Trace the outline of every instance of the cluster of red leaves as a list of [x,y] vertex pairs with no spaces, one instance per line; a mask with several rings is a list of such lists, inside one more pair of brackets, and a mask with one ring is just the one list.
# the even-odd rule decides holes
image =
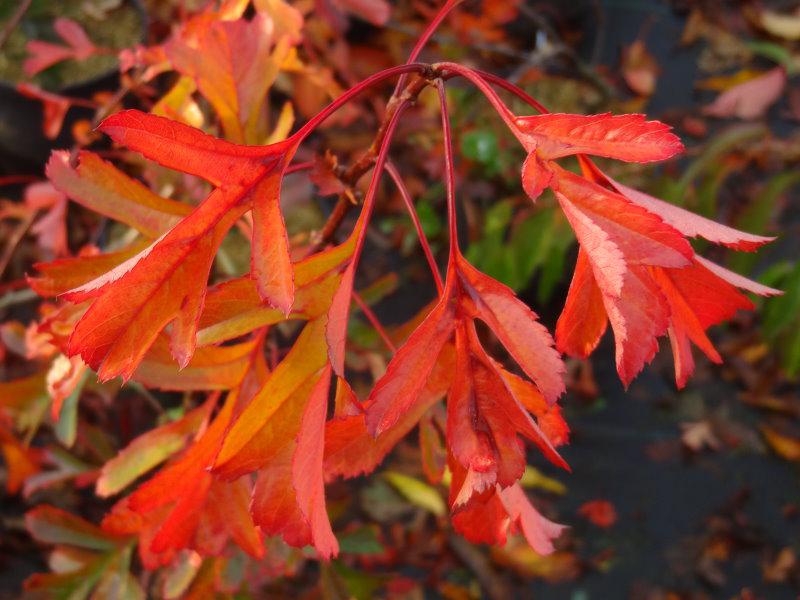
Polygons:
[[[104,382],[119,377],[156,388],[208,391],[206,402],[179,420],[141,435],[101,470],[96,488],[101,497],[115,494],[165,459],[170,462],[113,507],[101,526],[110,536],[138,538],[139,555],[147,569],[170,563],[186,548],[207,556],[219,555],[231,541],[256,558],[264,555],[263,536],[280,536],[289,546],[311,546],[326,560],[339,552],[325,505],[325,481],[372,472],[397,442],[446,403],[444,463],[427,471],[435,482],[448,470],[453,526],[472,541],[503,544],[510,529],[520,530],[535,551],[549,553],[562,528],[539,514],[518,485],[526,465],[525,439],[533,443],[552,464],[568,468],[555,448],[567,441],[568,430],[556,402],[565,390],[560,352],[584,358],[595,349],[609,322],[615,336],[618,373],[626,385],[654,357],[659,336],[670,335],[679,387],[693,370],[690,340],[713,361],[721,360],[705,330],[752,305],[736,288],[764,295],[777,293],[698,257],[686,238],[698,236],[740,250],[752,250],[770,240],[724,227],[619,184],[601,172],[586,155],[636,162],[665,161],[683,150],[667,126],[638,115],[513,115],[489,86],[494,78],[452,63],[407,66],[384,71],[349,90],[286,140],[287,124],[278,122],[271,136],[264,120],[263,104],[279,70],[304,71],[293,51],[301,37],[302,17],[282,1],[259,2],[253,19],[241,17],[247,4],[230,2],[217,13],[204,12],[183,24],[165,44],[132,52],[128,59],[150,76],[173,69],[182,77],[151,114],[131,109],[109,116],[98,128],[120,146],[209,186],[195,207],[162,197],[90,151],[54,153],[46,170],[54,187],[74,201],[138,232],[135,242],[109,253],[93,250],[40,265],[30,284],[40,295],[60,299],[38,328],[60,354],[61,400],[71,395],[88,367]],[[450,246],[446,278],[437,302],[416,323],[363,403],[347,384],[347,328],[356,271],[392,136],[403,106],[388,116],[359,221],[345,242],[323,248],[291,245],[280,206],[281,183],[301,143],[334,111],[371,84],[402,73],[400,88],[414,71],[440,88],[447,171]],[[522,185],[532,200],[551,187],[581,246],[566,304],[553,337],[510,289],[475,269],[462,255],[457,240],[451,144],[443,79],[465,76],[484,92],[529,155],[522,167]],[[208,284],[222,239],[236,226],[251,238],[250,275]],[[286,320],[306,321],[286,356],[270,371],[263,355],[268,327]],[[195,90],[214,107],[225,139],[210,136],[193,125]],[[519,376],[486,351],[475,320],[483,322],[518,368]],[[38,466],[36,455],[27,455],[16,470],[13,486]],[[578,155],[583,175],[563,169],[557,159]],[[20,452],[2,428],[3,452]],[[328,418],[330,388],[335,389],[334,413]],[[339,1],[332,4],[351,11],[359,3]],[[147,447],[157,448],[157,456],[141,457]],[[458,2],[451,0],[433,23]]]

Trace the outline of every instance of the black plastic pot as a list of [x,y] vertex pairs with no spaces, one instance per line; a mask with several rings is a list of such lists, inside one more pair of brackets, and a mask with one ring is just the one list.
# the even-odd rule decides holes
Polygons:
[[[71,127],[77,120],[92,118],[92,111],[84,107],[71,107],[67,114],[61,131],[57,138],[48,140],[43,131],[43,106],[41,102],[24,96],[17,91],[15,84],[0,81],[0,175],[27,173],[39,174],[53,149],[67,147],[72,144]],[[116,68],[91,78],[60,88],[54,92],[68,97],[88,99],[95,93],[101,90],[113,89],[118,81],[118,72]],[[136,8],[140,16],[141,30],[138,40],[143,41],[147,30],[147,14],[140,0],[128,0],[128,4]]]

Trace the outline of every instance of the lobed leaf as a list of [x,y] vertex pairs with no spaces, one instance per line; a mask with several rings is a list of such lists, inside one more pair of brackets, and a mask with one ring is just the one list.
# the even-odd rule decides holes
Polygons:
[[645,115],[637,114],[612,115],[608,113],[596,115],[580,115],[556,113],[517,117],[515,124],[518,129],[517,135],[528,152],[534,152],[546,161],[576,154],[589,154],[633,162],[651,162],[667,159],[682,152],[684,148],[678,137],[670,132],[670,127],[658,121],[645,121]]

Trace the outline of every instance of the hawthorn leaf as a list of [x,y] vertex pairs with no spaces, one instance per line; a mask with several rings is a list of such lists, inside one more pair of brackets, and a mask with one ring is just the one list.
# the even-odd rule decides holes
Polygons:
[[758,283],[723,267],[698,255],[694,257],[695,262],[702,266],[721,279],[735,287],[748,291],[757,295],[768,297],[783,295],[783,291]]
[[70,47],[39,40],[29,40],[26,45],[26,50],[28,54],[23,63],[23,71],[29,78],[43,71],[51,66],[74,57],[74,50]]
[[76,59],[83,60],[87,58],[97,50],[81,25],[77,22],[69,18],[59,17],[53,23],[53,30],[73,49]]
[[647,363],[652,360],[658,349],[657,338],[665,334],[669,325],[669,307],[662,292],[646,268],[633,266],[625,272],[621,293],[617,296],[603,293],[604,304],[615,338],[615,355],[618,374],[626,387]]
[[306,325],[290,351],[270,375],[262,388],[242,411],[227,433],[214,465],[214,473],[226,479],[232,479],[264,467],[276,453],[288,444],[293,443],[299,429],[305,405],[327,362],[327,355],[324,337],[325,318],[318,318]]
[[183,368],[188,364],[194,352],[197,326],[206,290],[206,280],[222,237],[243,211],[234,211],[225,190],[216,190],[194,212],[148,248],[106,274],[65,294],[66,299],[76,302],[92,299],[92,304],[77,324],[69,340],[69,355],[79,354],[95,370],[102,381],[121,375],[126,381],[132,375],[139,363],[162,329],[171,323],[171,352]]
[[370,407],[366,409],[366,423],[368,431],[376,437],[396,424],[404,413],[416,402],[427,381],[435,363],[430,357],[438,354],[453,333],[455,311],[452,288],[448,287],[445,291],[444,296],[396,353],[389,364],[386,372],[375,384],[367,401]]
[[665,223],[670,225],[688,237],[701,237],[711,242],[723,245],[740,251],[752,251],[776,238],[743,232],[716,222],[617,182],[598,170],[601,177],[606,181],[618,192],[634,203],[661,217]]
[[290,257],[289,241],[279,202],[280,188],[280,180],[273,177],[266,177],[258,183],[252,193],[254,225],[253,229],[251,259],[251,275],[255,280],[260,296],[287,315],[291,312],[295,294],[294,281],[294,274]]
[[774,103],[781,98],[787,81],[787,75],[784,67],[778,66],[760,76],[737,85],[720,94],[714,101],[703,109],[703,113],[714,117],[725,118],[736,117],[742,119],[755,119],[763,116]]
[[553,540],[558,538],[566,528],[543,517],[534,507],[518,483],[504,489],[498,489],[497,494],[509,517],[522,532],[529,545],[538,553],[544,555],[550,554],[554,551]]
[[151,388],[178,391],[207,390],[226,390],[237,386],[242,381],[250,364],[251,355],[256,343],[251,341],[225,346],[209,346],[198,348],[189,363],[183,368],[179,369],[172,360],[166,336],[160,335],[138,366],[131,379]]
[[50,544],[65,544],[82,548],[104,551],[115,549],[124,540],[110,534],[93,524],[77,516],[55,507],[47,505],[41,505],[25,513],[25,525],[30,534],[39,542]]
[[296,447],[292,461],[292,480],[300,510],[309,525],[313,544],[321,558],[328,559],[338,554],[339,547],[330,525],[326,510],[323,470],[324,438],[331,370],[330,366],[326,368],[311,392],[302,420],[296,442]]
[[202,94],[208,99],[220,119],[227,138],[238,143],[258,144],[264,142],[265,137],[261,121],[264,102],[268,91],[278,74],[279,68],[287,56],[291,46],[286,36],[275,37],[273,20],[268,14],[258,13],[251,19],[220,20],[209,15],[200,16],[191,21],[165,45],[166,55],[178,71],[193,78]]
[[516,297],[511,289],[478,271],[460,255],[456,261],[457,271],[463,288],[475,307],[475,316],[484,321],[527,375],[531,378],[549,403],[554,403],[565,391],[563,376],[565,368],[554,346],[554,342],[546,328],[539,322],[536,314],[526,305]]
[[[532,428],[533,433],[525,434],[535,441],[532,436],[546,438],[553,448],[567,443],[569,438],[569,427],[561,415],[561,409],[557,404],[549,405],[540,392],[531,382],[502,368],[499,364],[494,364],[514,400],[518,403],[520,407],[534,415],[539,429]],[[568,465],[562,464],[565,469],[569,470]],[[545,455],[550,450],[546,448]]]
[[607,328],[608,320],[603,304],[602,292],[596,282],[585,250],[581,248],[578,252],[578,257],[573,276],[562,312],[558,319],[555,334],[557,349],[563,353],[585,359],[594,351]]
[[138,181],[132,179],[94,153],[83,151],[78,154],[78,166],[74,170],[70,165],[68,151],[54,151],[47,164],[46,175],[55,187],[81,205],[95,212],[133,227],[147,237],[155,238],[176,225],[180,220],[191,212],[190,206],[160,197]]
[[[218,186],[198,207],[144,251],[106,274],[66,294],[67,298],[75,302],[93,299],[93,303],[79,322],[70,340],[69,353],[82,355],[103,380],[120,375],[125,379],[129,378],[149,346],[156,338],[160,330],[173,323],[170,333],[172,353],[182,367],[187,365],[195,349],[197,326],[205,295],[207,278],[218,247],[229,228],[250,206],[244,201],[265,178],[281,178],[282,170],[294,151],[295,144],[292,140],[263,147],[240,146],[216,139],[186,125],[136,111],[125,111],[107,118],[100,127],[118,141],[167,166],[202,176]],[[280,298],[267,298],[269,303],[286,305]],[[280,184],[273,181],[271,189],[277,190]]]
[[516,118],[517,136],[528,152],[535,152],[542,160],[551,160],[575,154],[589,154],[631,162],[650,162],[664,160],[682,152],[684,148],[678,137],[672,133],[669,126],[657,121],[645,121],[645,115],[637,114],[612,115],[608,113],[596,115],[580,115],[557,113],[543,114]]
[[[229,536],[246,551],[257,558],[263,557],[264,546],[253,541],[261,538],[248,511],[250,484],[246,478],[232,483],[216,480],[209,471],[231,421],[239,396],[239,388],[230,392],[223,407],[203,434],[177,459],[140,486],[128,497],[118,502],[102,522],[103,530],[121,534],[136,534],[140,536],[139,550],[143,563],[151,569],[170,561],[177,550],[188,547],[206,546],[214,554],[221,552],[220,544]],[[211,540],[198,528],[202,526],[214,532]],[[221,515],[217,503],[225,499],[225,514]],[[233,485],[234,489],[223,489]]]
[[[282,311],[263,305],[254,281],[247,277],[227,281],[212,287],[208,292],[198,331],[198,346],[216,343],[237,337],[262,326],[279,322],[285,318]],[[339,272],[344,264],[351,259],[354,246],[351,239],[344,243],[308,257],[294,264],[294,278],[296,294],[290,318],[314,319],[328,312],[335,292],[339,289],[340,276]]]
[[246,181],[250,184],[261,179],[252,175],[261,165],[270,172],[282,159],[288,161],[293,153],[296,143],[292,138],[267,146],[247,146],[236,144],[208,135],[197,129],[176,121],[135,110],[126,110],[107,117],[97,128],[116,142],[166,167],[197,176],[218,187],[224,185],[241,186]]
[[179,450],[186,444],[188,437],[196,432],[200,425],[208,416],[212,405],[208,401],[204,405],[193,410],[180,419],[150,430],[136,438],[113,458],[103,465],[95,489],[99,497],[107,497],[117,493],[137,478],[162,462]]
[[542,159],[537,152],[531,152],[526,159],[523,164],[521,177],[524,190],[528,195],[531,200],[536,200],[546,188],[550,186],[554,176],[546,161]]
[[89,247],[77,256],[58,259],[47,263],[34,263],[34,267],[38,272],[37,276],[27,276],[27,282],[36,293],[43,297],[55,297],[85,284],[99,277],[140,253],[148,246],[146,241],[140,240],[118,251],[99,254],[96,248]]
[[[442,399],[450,385],[455,364],[455,355],[452,344],[445,344],[439,354],[420,394],[415,402],[403,412],[393,426],[374,437],[368,431],[364,412],[330,420],[326,425],[325,435],[324,472],[327,479],[331,480],[338,476],[350,478],[371,472],[377,467],[396,444],[407,435],[429,409]],[[362,410],[367,411],[370,405],[365,403]]]
[[[592,240],[590,231],[601,230],[607,239],[615,245],[623,255],[625,264],[640,264],[670,267],[680,267],[688,265],[694,253],[690,245],[679,231],[667,224],[658,216],[635,204],[623,196],[610,191],[597,184],[559,168],[556,193],[560,203],[571,223],[580,222],[587,224],[582,227],[583,238],[576,232],[581,243],[586,249],[590,259],[597,255],[585,245]],[[594,272],[599,281],[605,281],[599,274]],[[611,250],[601,250],[597,252],[611,252]]]

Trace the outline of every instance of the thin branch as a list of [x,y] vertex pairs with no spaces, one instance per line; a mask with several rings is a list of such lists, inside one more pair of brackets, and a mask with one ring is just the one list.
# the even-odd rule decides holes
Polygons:
[[[411,63],[416,60],[424,47],[433,35],[447,15],[459,4],[464,0],[448,0],[438,12],[432,21],[428,24],[423,32],[418,38],[407,60],[407,64]],[[394,96],[399,96],[400,90],[405,87],[407,76],[403,75],[399,80],[395,89]]]
[[33,0],[22,0],[22,1],[16,11],[6,23],[0,34],[0,48],[2,48],[29,8]]
[[373,85],[395,76],[414,72],[425,73],[431,68],[427,65],[416,63],[410,63],[385,69],[363,80],[358,84],[344,92],[302,126],[292,137],[296,137],[298,143],[306,138],[314,130],[344,105]]
[[[340,178],[346,188],[352,188],[365,173],[369,171],[376,162],[376,158],[388,135],[388,126],[400,108],[404,108],[414,101],[419,94],[428,84],[427,78],[417,78],[409,83],[400,95],[390,98],[383,121],[370,147],[355,163],[350,166]],[[342,192],[331,214],[328,218],[310,252],[315,252],[332,240],[336,232],[346,216],[354,205],[348,193]]]
[[17,246],[24,237],[30,227],[38,214],[38,211],[32,211],[25,219],[21,221],[9,238],[5,249],[0,260],[0,276],[1,278],[11,260]]

